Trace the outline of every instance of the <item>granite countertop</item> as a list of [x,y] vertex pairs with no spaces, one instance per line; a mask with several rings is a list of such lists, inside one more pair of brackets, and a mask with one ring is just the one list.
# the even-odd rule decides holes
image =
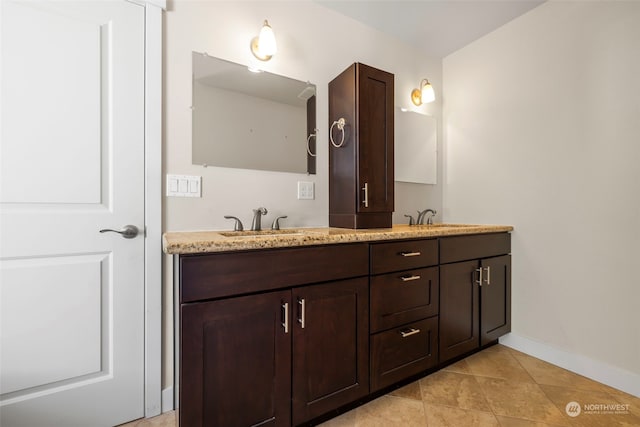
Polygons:
[[493,225],[447,224],[434,224],[413,226],[403,225],[394,225],[390,228],[368,229],[320,228],[301,228],[285,229],[276,231],[266,230],[260,232],[248,231],[237,232],[231,231],[202,231],[168,232],[163,235],[163,251],[168,254],[192,254],[214,252],[221,252],[316,245],[356,242],[369,242],[389,240],[472,234],[504,232],[513,231],[513,226]]

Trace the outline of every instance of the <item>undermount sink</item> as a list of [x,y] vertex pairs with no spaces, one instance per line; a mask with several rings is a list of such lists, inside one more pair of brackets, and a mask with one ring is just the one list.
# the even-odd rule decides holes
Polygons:
[[283,237],[292,236],[302,236],[306,234],[305,232],[299,230],[293,229],[287,229],[283,230],[272,230],[250,231],[241,231],[219,232],[219,234],[226,237],[235,238],[253,238],[266,237],[279,236]]

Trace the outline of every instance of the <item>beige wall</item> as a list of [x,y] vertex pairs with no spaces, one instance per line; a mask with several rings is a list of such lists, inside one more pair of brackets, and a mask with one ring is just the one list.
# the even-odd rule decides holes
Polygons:
[[[239,216],[249,227],[253,208],[264,205],[269,211],[265,224],[277,215],[289,215],[282,225],[290,227],[327,225],[328,211],[328,119],[327,86],[329,81],[354,62],[362,62],[395,74],[396,106],[411,107],[409,93],[425,77],[433,83],[437,94],[441,94],[441,59],[428,59],[417,51],[392,38],[307,0],[289,1],[173,1],[165,14],[164,101],[164,173],[202,175],[203,198],[165,198],[163,212],[165,231],[212,229],[229,229],[233,223],[223,219],[224,214]],[[249,50],[249,42],[258,32],[264,18],[269,20],[277,37],[279,52],[270,63],[261,64],[266,70],[304,81],[308,80],[317,85],[317,120],[319,125],[318,172],[316,176],[194,166],[191,162],[191,53],[197,51],[242,64],[255,62]],[[396,222],[404,222],[403,214],[430,207],[441,210],[441,185],[398,184],[396,188]],[[171,259],[166,256],[164,272],[164,317],[163,388],[172,385],[172,282]],[[296,197],[297,180],[315,181],[316,197],[315,201],[298,201]],[[435,116],[441,124],[441,106],[438,102],[417,109]]]
[[443,63],[445,144],[444,220],[513,224],[513,333],[557,351],[569,358],[612,368],[636,382],[634,392],[640,394],[640,284],[638,268],[640,257],[640,119],[640,2],[548,2],[444,59]]

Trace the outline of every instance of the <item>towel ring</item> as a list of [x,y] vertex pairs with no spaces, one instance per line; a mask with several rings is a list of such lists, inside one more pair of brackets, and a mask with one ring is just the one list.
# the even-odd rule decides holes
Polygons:
[[310,147],[310,140],[313,136],[315,139],[316,135],[317,129],[315,129],[315,132],[310,134],[309,135],[307,138],[307,152],[309,156],[316,157],[317,155],[317,153],[315,154],[311,152]]
[[[330,134],[329,132],[330,140],[331,142],[334,147],[339,148],[343,146],[345,137],[345,133],[344,128],[346,124],[345,118],[341,118],[336,121],[334,121],[330,128]],[[336,143],[333,138],[333,129],[336,124],[338,129],[342,131],[342,133],[340,143]]]

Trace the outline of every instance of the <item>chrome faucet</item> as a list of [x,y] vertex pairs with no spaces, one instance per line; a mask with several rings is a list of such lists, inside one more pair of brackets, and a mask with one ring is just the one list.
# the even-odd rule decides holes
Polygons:
[[253,210],[254,215],[251,228],[251,231],[261,231],[261,219],[262,215],[266,215],[268,212],[266,208],[262,207]]
[[433,218],[437,213],[437,211],[431,209],[427,209],[423,211],[418,211],[418,217],[416,223],[418,225],[424,225],[424,218],[426,214],[430,214],[427,218],[427,225],[432,225],[433,223]]

